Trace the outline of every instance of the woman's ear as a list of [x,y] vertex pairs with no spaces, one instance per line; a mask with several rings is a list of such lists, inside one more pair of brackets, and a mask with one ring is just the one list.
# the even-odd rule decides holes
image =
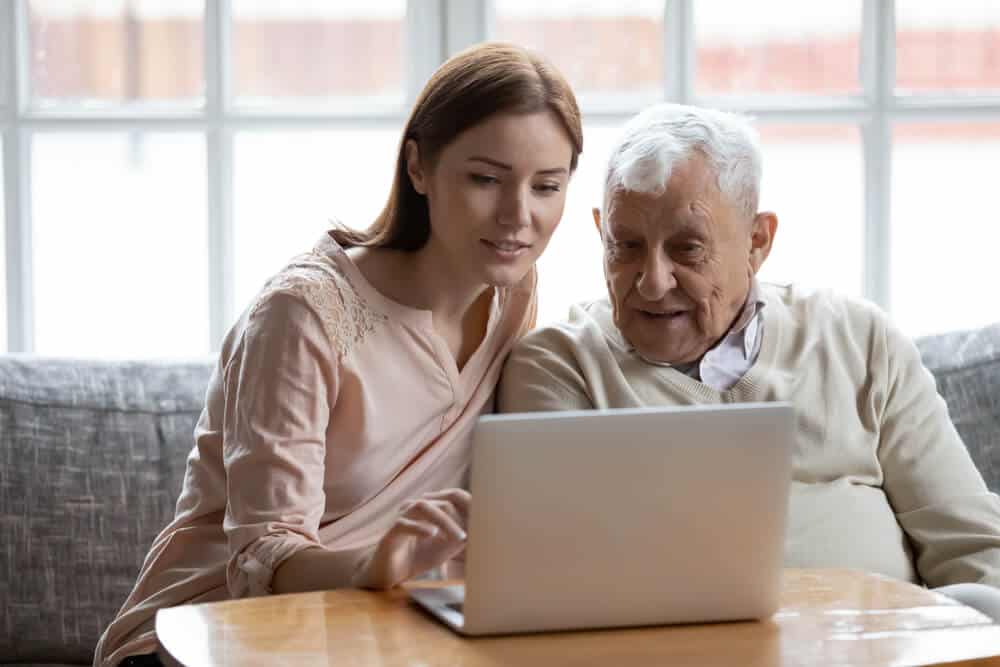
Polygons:
[[419,149],[416,141],[412,139],[408,139],[404,146],[404,154],[406,162],[406,170],[415,191],[421,194],[426,195],[425,177],[423,168],[420,161]]
[[771,250],[778,223],[777,215],[772,212],[760,212],[754,218],[752,222],[750,257],[750,264],[754,274],[758,272]]

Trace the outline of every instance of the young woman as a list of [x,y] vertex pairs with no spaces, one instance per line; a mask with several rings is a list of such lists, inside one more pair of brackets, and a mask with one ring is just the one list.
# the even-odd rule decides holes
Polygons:
[[469,494],[461,488],[468,468],[470,431],[478,415],[490,409],[501,366],[513,342],[533,325],[536,303],[534,266],[562,215],[567,187],[582,148],[581,120],[574,97],[564,78],[542,58],[512,45],[484,44],[453,57],[434,74],[419,97],[403,132],[392,188],[383,212],[366,232],[334,229],[270,280],[225,339],[196,432],[174,521],[155,539],[133,591],[97,646],[94,665],[155,664],[154,615],[159,608],[257,595],[356,586],[386,588],[448,562],[463,551]]

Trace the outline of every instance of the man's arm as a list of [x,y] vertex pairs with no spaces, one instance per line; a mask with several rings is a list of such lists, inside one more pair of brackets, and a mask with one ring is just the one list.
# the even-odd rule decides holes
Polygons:
[[950,419],[945,402],[937,392],[934,378],[922,364],[918,350],[909,339],[890,325],[886,325],[885,344],[887,381],[880,436],[879,457],[884,474],[884,486],[899,522],[913,544],[919,576],[930,586],[969,582],[1000,586],[1000,498],[989,491]]
[[552,328],[533,331],[516,345],[506,361],[498,391],[497,412],[526,412],[595,409],[594,405],[588,393],[585,380],[577,365],[570,343]]

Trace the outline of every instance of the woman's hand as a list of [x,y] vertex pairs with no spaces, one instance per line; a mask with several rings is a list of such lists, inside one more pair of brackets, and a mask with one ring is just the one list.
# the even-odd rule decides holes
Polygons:
[[464,550],[466,541],[466,528],[471,495],[463,489],[454,488],[426,494],[403,505],[395,522],[378,544],[361,577],[360,585],[380,589],[390,588],[451,560]]

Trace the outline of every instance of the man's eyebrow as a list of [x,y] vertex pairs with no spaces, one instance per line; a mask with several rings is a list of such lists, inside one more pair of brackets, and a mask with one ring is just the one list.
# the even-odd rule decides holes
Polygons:
[[[482,162],[503,170],[512,171],[513,167],[509,164],[486,157],[480,156],[470,156],[467,161],[475,161]],[[548,169],[540,170],[536,173],[547,175],[568,174],[568,169],[564,167],[557,167]]]

